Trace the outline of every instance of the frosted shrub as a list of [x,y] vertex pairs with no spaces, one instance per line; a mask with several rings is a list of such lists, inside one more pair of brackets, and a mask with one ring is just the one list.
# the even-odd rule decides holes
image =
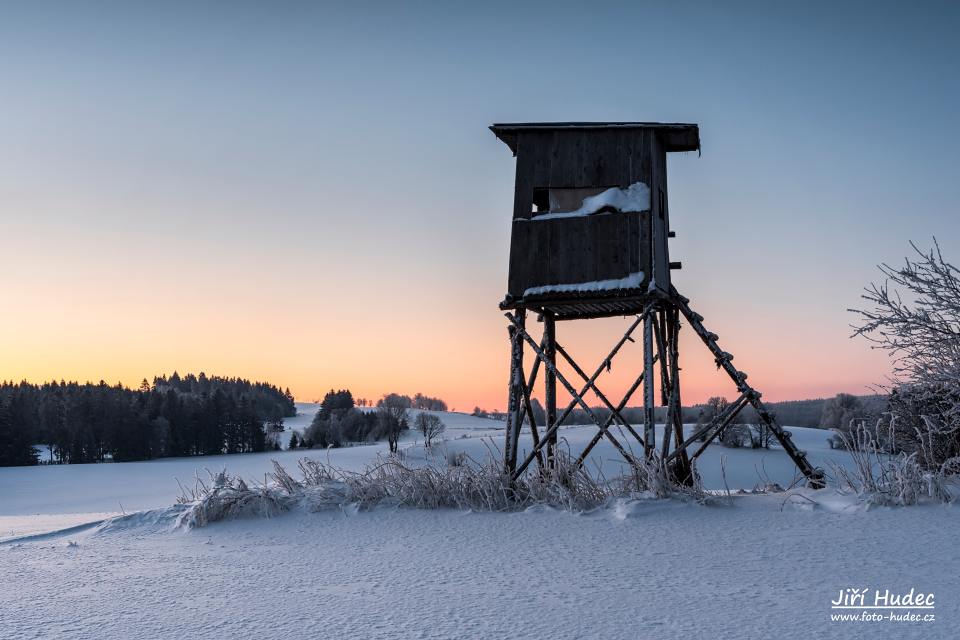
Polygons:
[[467,461],[467,457],[465,452],[447,452],[446,457],[446,462],[448,466],[453,467],[459,467],[464,465]]
[[657,498],[672,498],[691,499],[698,502],[707,502],[708,494],[703,490],[699,476],[695,470],[690,484],[677,483],[671,473],[665,469],[658,458],[648,460],[642,457],[634,457],[628,473],[613,480],[616,487],[613,491],[615,495],[630,495],[643,494]]
[[913,246],[916,254],[899,267],[880,265],[884,282],[870,285],[862,297],[869,304],[867,309],[853,310],[861,319],[854,331],[891,355],[895,377],[889,397],[890,433],[888,449],[915,455],[914,462],[931,473],[953,473],[955,466],[954,460],[960,455],[960,271],[944,259],[935,240],[934,248],[926,254]]
[[198,477],[194,489],[184,491],[178,501],[190,507],[179,516],[178,524],[189,528],[201,527],[213,522],[244,517],[272,517],[288,509],[285,494],[265,486],[249,487],[242,478],[228,475],[225,470],[215,474],[210,474],[210,486]]
[[675,497],[705,501],[707,496],[699,486],[682,487],[672,482],[657,460],[636,460],[626,475],[609,480],[590,474],[570,456],[558,452],[554,466],[539,472],[533,470],[513,482],[504,472],[501,461],[492,453],[484,462],[477,462],[462,453],[447,455],[448,464],[413,466],[394,454],[382,457],[360,472],[344,470],[314,459],[304,459],[299,462],[301,479],[294,478],[275,460],[270,485],[253,487],[221,471],[210,486],[199,481],[195,490],[185,492],[180,501],[188,506],[179,521],[187,527],[198,527],[217,521],[252,515],[271,516],[297,506],[316,511],[353,505],[370,508],[383,504],[425,509],[448,508],[503,512],[521,510],[534,505],[544,505],[571,511],[591,510],[617,497],[669,498]]
[[861,426],[849,433],[840,432],[840,436],[854,463],[852,470],[834,465],[834,473],[841,489],[853,491],[868,504],[895,506],[905,506],[917,504],[924,501],[941,502],[953,502],[953,497],[949,489],[948,477],[960,468],[960,458],[953,458],[932,469],[921,463],[918,452],[891,454],[885,454],[875,435],[880,423],[874,431]]
[[729,448],[739,448],[748,446],[752,446],[753,442],[752,434],[749,425],[741,424],[734,424],[727,427],[720,435],[720,444]]
[[891,450],[917,454],[918,462],[928,469],[935,470],[952,459],[960,456],[960,379],[952,381],[942,380],[933,382],[904,384],[892,391],[889,397],[890,421],[885,435]]

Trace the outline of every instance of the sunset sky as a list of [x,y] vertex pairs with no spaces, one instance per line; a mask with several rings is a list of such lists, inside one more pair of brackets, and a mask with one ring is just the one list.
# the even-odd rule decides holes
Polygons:
[[[703,154],[673,154],[669,162],[673,259],[684,263],[674,282],[770,401],[864,392],[888,373],[887,357],[850,338],[849,312],[880,263],[901,261],[911,239],[926,247],[936,235],[947,257],[960,262],[960,179],[954,141],[960,91],[960,22],[955,4],[814,3],[464,3],[32,2],[0,9],[0,379],[75,379],[138,384],[141,378],[178,370],[263,379],[290,387],[298,399],[313,400],[332,387],[349,387],[357,396],[377,397],[389,391],[438,395],[458,409],[504,407],[508,367],[505,321],[497,306],[505,290],[515,160],[486,127],[500,121],[605,120],[691,122],[700,124]],[[709,354],[688,336],[683,341],[684,404],[733,390],[714,373]],[[558,338],[591,368],[628,322],[616,319],[558,328]],[[639,371],[639,353],[628,351],[608,379],[613,392]]]

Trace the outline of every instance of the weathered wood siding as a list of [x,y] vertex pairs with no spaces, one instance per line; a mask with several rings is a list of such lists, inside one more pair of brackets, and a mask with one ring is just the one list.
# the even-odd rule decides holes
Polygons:
[[[666,211],[660,221],[659,191],[666,193],[666,174],[665,149],[654,130],[524,130],[518,134],[514,220],[511,243],[508,293],[519,298],[528,288],[548,285],[580,283],[622,278],[643,270],[646,283],[656,268],[658,286],[669,288],[669,259],[666,252],[668,224]],[[645,182],[651,190],[651,211],[643,213],[617,213],[534,221],[534,189],[582,189],[597,187],[626,187],[637,182]]]
[[654,130],[546,130],[520,132],[518,139],[514,218],[531,218],[533,207],[533,192],[535,188],[582,188],[598,186],[613,186],[626,187],[637,181],[650,183],[653,161],[653,143],[656,135]]
[[527,288],[547,285],[580,283],[623,278],[643,269],[644,247],[649,246],[648,213],[613,213],[539,221],[522,219],[513,221],[510,269],[508,291],[513,297],[521,297]]
[[652,213],[651,220],[652,224],[651,249],[653,256],[653,276],[658,287],[665,292],[669,292],[670,284],[669,253],[668,248],[669,216],[667,193],[667,179],[666,152],[659,137],[655,137],[653,141],[653,168],[650,185]]

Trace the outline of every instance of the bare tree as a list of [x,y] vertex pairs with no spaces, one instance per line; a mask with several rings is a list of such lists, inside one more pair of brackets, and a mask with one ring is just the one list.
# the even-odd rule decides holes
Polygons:
[[960,376],[960,272],[943,258],[935,239],[934,248],[927,255],[911,244],[918,257],[913,259],[907,258],[903,267],[895,268],[883,263],[879,267],[886,280],[882,284],[872,283],[861,297],[874,307],[865,310],[850,309],[862,318],[861,324],[854,325],[855,335],[866,337],[877,348],[888,350],[893,358],[895,376],[899,381],[939,379],[957,380]]
[[391,453],[396,453],[399,448],[399,438],[403,431],[409,428],[409,413],[410,401],[409,397],[393,394],[388,394],[378,404],[378,414],[381,432],[386,435]]
[[882,263],[879,268],[885,281],[868,286],[862,297],[868,304],[868,309],[851,309],[861,321],[853,326],[855,335],[865,337],[874,347],[889,351],[893,365],[893,378],[890,385],[889,420],[890,450],[916,451],[927,468],[943,465],[960,454],[960,271],[944,259],[935,238],[934,247],[926,254],[911,243],[916,255],[897,268]]
[[859,416],[863,411],[863,406],[859,399],[855,396],[845,393],[839,393],[833,398],[827,399],[824,403],[820,423],[820,428],[827,429],[834,429],[844,427],[853,419]]
[[[728,406],[729,402],[725,397],[710,397],[707,401],[701,408],[698,416],[697,425],[698,429],[714,420]],[[701,441],[706,441],[712,433],[703,433],[700,438]]]
[[433,439],[439,436],[446,430],[446,426],[439,417],[425,412],[421,412],[416,417],[414,421],[414,428],[424,436],[426,448],[431,448]]
[[755,448],[762,448],[769,449],[774,437],[772,429],[770,429],[769,424],[763,421],[760,421],[750,427],[754,430],[755,436]]

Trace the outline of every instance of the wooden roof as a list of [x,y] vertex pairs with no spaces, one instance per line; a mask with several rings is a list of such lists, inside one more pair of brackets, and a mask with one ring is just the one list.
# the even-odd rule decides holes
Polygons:
[[700,149],[699,130],[697,124],[640,122],[555,122],[551,123],[499,123],[489,126],[490,130],[516,154],[517,148],[518,134],[522,132],[552,130],[560,131],[569,130],[614,129],[653,129],[657,131],[667,151],[695,151]]

